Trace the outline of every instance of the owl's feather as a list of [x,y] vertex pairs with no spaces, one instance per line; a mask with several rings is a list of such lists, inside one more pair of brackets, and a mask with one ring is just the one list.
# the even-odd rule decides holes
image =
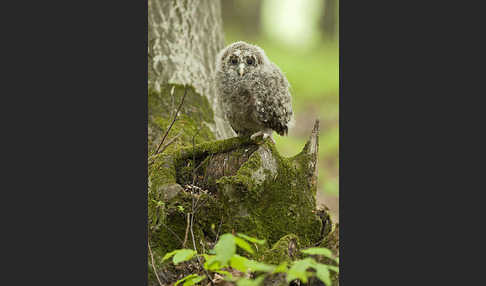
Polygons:
[[[288,125],[292,118],[291,98],[288,81],[278,67],[269,60],[261,48],[242,42],[236,42],[221,51],[217,60],[217,73],[216,78],[220,99],[226,116],[233,129],[240,135],[250,135],[257,132],[267,130],[273,130],[282,135],[286,135],[288,131]],[[240,74],[243,69],[245,74]]]

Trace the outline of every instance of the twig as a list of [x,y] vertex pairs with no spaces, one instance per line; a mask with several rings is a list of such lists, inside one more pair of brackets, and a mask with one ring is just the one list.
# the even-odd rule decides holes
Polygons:
[[190,213],[188,213],[187,216],[186,229],[184,241],[182,245],[182,246],[184,249],[187,241],[188,235],[190,224]]
[[[211,285],[214,286],[213,280],[206,269],[204,267],[200,260],[199,256],[197,254],[196,257],[198,261],[200,266],[201,266],[209,280],[210,280]],[[193,244],[194,249],[197,253],[197,251],[195,243],[195,238],[193,232],[193,219],[194,215],[192,215],[191,218],[190,228]],[[194,197],[193,199],[193,204],[194,202]]]
[[185,97],[187,93],[187,87],[185,87],[184,92],[184,94],[172,121],[170,125],[166,131],[161,141],[155,151],[156,152],[153,152],[152,156],[158,154],[158,152],[168,134],[176,120],[179,112],[184,102]]
[[[167,147],[175,141],[182,133],[182,131],[177,134],[177,135],[172,138],[165,144],[162,147],[159,153],[163,153]],[[151,160],[148,164],[149,166],[153,164],[154,162],[154,158],[152,157],[156,155],[152,155],[150,158]]]
[[165,145],[164,143],[164,147],[163,145],[162,148],[159,153],[163,153],[167,147],[175,141],[182,133],[182,131],[180,132],[175,136],[169,140]]
[[199,200],[199,197],[198,200],[196,202],[194,213],[196,214],[201,207],[210,199],[208,198],[206,199],[199,204],[199,205],[197,204]]
[[[151,258],[153,270],[158,281],[160,286],[164,286],[163,285],[158,275],[157,271],[155,267],[155,264],[153,255],[150,244],[149,240],[147,241],[148,243],[148,247]],[[166,279],[165,276],[164,279]]]

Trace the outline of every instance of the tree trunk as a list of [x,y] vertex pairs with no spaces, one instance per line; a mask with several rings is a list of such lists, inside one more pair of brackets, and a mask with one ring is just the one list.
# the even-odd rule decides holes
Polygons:
[[234,133],[229,125],[223,118],[222,110],[219,106],[212,77],[214,73],[216,54],[223,48],[224,44],[221,15],[221,1],[195,0],[148,0],[148,7],[148,79],[149,88],[160,92],[169,84],[189,85],[193,87],[194,91],[207,99],[213,111],[213,122],[207,122],[210,129],[216,139],[220,139],[232,137]]
[[332,223],[326,210],[317,210],[315,201],[316,189],[319,122],[315,124],[314,129],[301,153],[291,158],[284,158],[279,155],[273,143],[268,141],[256,143],[246,138],[238,138],[224,119],[215,90],[213,77],[215,58],[219,50],[223,48],[223,41],[220,0],[148,0],[149,28],[149,95],[148,141],[149,151],[148,221],[149,225],[149,285],[170,284],[181,278],[179,274],[191,274],[161,263],[161,259],[167,252],[182,248],[194,248],[201,254],[212,248],[220,235],[229,232],[241,232],[267,241],[267,245],[261,246],[252,258],[274,264],[297,258],[299,248],[323,244],[334,233]]

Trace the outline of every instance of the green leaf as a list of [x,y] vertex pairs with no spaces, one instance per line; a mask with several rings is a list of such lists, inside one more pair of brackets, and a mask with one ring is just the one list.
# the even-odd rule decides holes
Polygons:
[[216,254],[216,258],[215,260],[220,262],[222,266],[227,264],[230,259],[236,252],[236,247],[235,240],[233,235],[228,233],[221,236],[214,248]]
[[266,272],[273,272],[275,268],[275,266],[259,262],[252,260],[247,260],[246,263],[246,265],[251,272],[261,271]]
[[337,273],[339,273],[339,267],[334,266],[330,265],[327,265],[329,269]]
[[307,283],[307,281],[308,275],[306,270],[310,267],[313,267],[316,262],[311,258],[305,258],[307,259],[299,260],[295,261],[291,268],[287,271],[287,275],[286,279],[288,283],[296,279],[300,279],[303,283]]
[[248,269],[247,263],[248,259],[245,258],[236,254],[230,259],[230,266],[235,269],[244,273],[246,273]]
[[243,278],[237,281],[237,286],[259,286],[264,279],[265,277],[265,275],[260,275],[260,276],[254,279],[255,280],[244,278]]
[[213,271],[222,275],[224,275],[224,280],[229,281],[235,281],[235,279],[232,274],[232,273],[229,272],[224,270],[220,270],[216,271]]
[[238,237],[234,237],[235,241],[236,244],[243,249],[252,254],[254,254],[254,252],[251,246],[244,240]]
[[229,272],[225,270],[216,270],[218,271],[214,271],[214,272],[224,275],[232,276],[233,275]]
[[310,248],[300,251],[303,253],[311,255],[321,255],[329,258],[334,259],[334,257],[331,250],[330,250],[326,248]]
[[239,255],[235,254],[230,260],[230,266],[237,270],[245,273],[249,270],[253,272],[260,271],[266,272],[270,272],[274,271],[275,267],[274,265],[271,265],[263,263],[248,259]]
[[242,233],[237,233],[238,236],[247,240],[253,243],[256,243],[261,245],[265,244],[265,240],[260,240],[246,235]]
[[204,254],[201,255],[204,257],[205,261],[207,261],[211,258],[215,256],[214,255]]
[[190,286],[194,285],[199,282],[205,278],[204,276],[200,276],[196,277],[192,279],[188,280],[185,282],[184,282],[183,286]]
[[282,263],[277,266],[273,272],[274,273],[283,273],[287,272],[288,268],[287,266],[288,264],[286,261]]
[[162,262],[163,262],[171,257],[175,254],[176,254],[178,250],[174,250],[174,251],[164,254],[166,255],[162,258]]
[[198,282],[205,278],[204,276],[200,276],[196,274],[191,274],[177,281],[174,285],[175,286],[176,286],[181,283],[185,281],[187,281],[182,285],[184,286],[188,286],[193,285]]
[[205,261],[203,267],[207,270],[213,271],[218,270],[221,268],[220,264],[217,260],[216,256],[215,255],[211,255],[203,254],[203,256],[205,259]]
[[328,269],[327,265],[316,263],[317,264],[312,267],[316,270],[316,275],[318,279],[325,283],[327,285],[331,285],[331,281],[329,269]]
[[180,263],[181,262],[189,260],[197,253],[196,251],[189,249],[180,249],[182,250],[177,250],[177,252],[174,256],[173,259],[173,263],[176,265]]

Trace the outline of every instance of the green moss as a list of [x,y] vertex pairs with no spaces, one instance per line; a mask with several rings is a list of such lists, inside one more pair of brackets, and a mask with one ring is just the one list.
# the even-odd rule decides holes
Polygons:
[[[202,205],[194,217],[194,231],[196,246],[200,252],[210,249],[204,242],[215,242],[216,232],[212,226],[222,224],[218,234],[240,232],[265,240],[273,247],[262,246],[253,258],[276,264],[294,258],[288,251],[289,239],[297,241],[299,248],[311,246],[321,239],[323,234],[329,232],[326,221],[326,213],[318,214],[315,210],[315,185],[308,179],[313,177],[307,167],[313,158],[305,152],[291,158],[284,158],[279,155],[273,144],[264,141],[241,166],[234,176],[225,176],[214,182],[216,193],[200,195],[196,200]],[[169,199],[163,192],[172,184],[178,183],[183,185],[191,180],[194,167],[207,164],[211,155],[223,153],[238,158],[244,154],[250,145],[256,146],[247,138],[236,138],[204,142],[196,145],[182,146],[163,155],[158,155],[150,169],[154,171],[150,178],[149,197],[164,201],[163,207],[149,202],[149,212],[153,217],[148,221],[157,226],[152,228],[151,239],[161,255],[181,247],[187,228],[187,214],[191,212],[195,197],[188,192],[181,190]],[[185,247],[192,247],[192,239],[190,233]]]
[[[187,87],[187,92],[179,113],[163,144],[173,141],[163,153],[149,159],[154,162],[149,165],[148,207],[149,229],[153,231],[161,231],[164,222],[175,217],[166,218],[170,210],[164,203],[165,197],[170,189],[172,196],[178,192],[176,187],[177,177],[176,166],[180,166],[181,158],[172,153],[177,150],[207,141],[214,140],[214,136],[209,127],[214,124],[212,108],[206,98],[195,92],[192,87]],[[148,139],[149,155],[153,153],[173,120],[177,109],[184,95],[185,89],[182,85],[163,85],[159,93],[151,88],[148,93],[148,108],[149,112],[148,121],[149,135]]]
[[240,169],[235,176],[221,178],[217,183],[229,216],[234,219],[226,225],[227,229],[233,229],[267,240],[271,243],[275,243],[282,237],[290,233],[298,234],[302,245],[306,246],[317,241],[320,237],[322,226],[322,222],[314,212],[315,206],[315,199],[308,187],[307,175],[302,174],[302,168],[297,168],[291,159],[283,158],[278,155],[273,144],[265,143],[260,148],[272,155],[275,159],[277,173],[273,173],[270,169],[263,169],[263,182],[253,175],[262,167],[260,152],[253,153],[248,160]]
[[285,261],[289,262],[296,259],[299,248],[300,250],[299,239],[295,234],[289,234],[284,236],[275,243],[272,248],[264,251],[261,257],[261,259],[267,263],[277,265]]
[[[191,87],[187,87],[187,92],[182,105],[177,119],[170,130],[165,142],[167,142],[172,138],[178,136],[176,140],[166,149],[169,150],[175,150],[181,147],[192,145],[193,139],[195,144],[216,139],[208,126],[214,125],[213,111],[206,97],[199,94]],[[148,138],[149,154],[153,152],[173,120],[177,109],[182,100],[185,90],[183,85],[163,85],[160,92],[150,89],[148,93],[148,122],[149,134]]]

